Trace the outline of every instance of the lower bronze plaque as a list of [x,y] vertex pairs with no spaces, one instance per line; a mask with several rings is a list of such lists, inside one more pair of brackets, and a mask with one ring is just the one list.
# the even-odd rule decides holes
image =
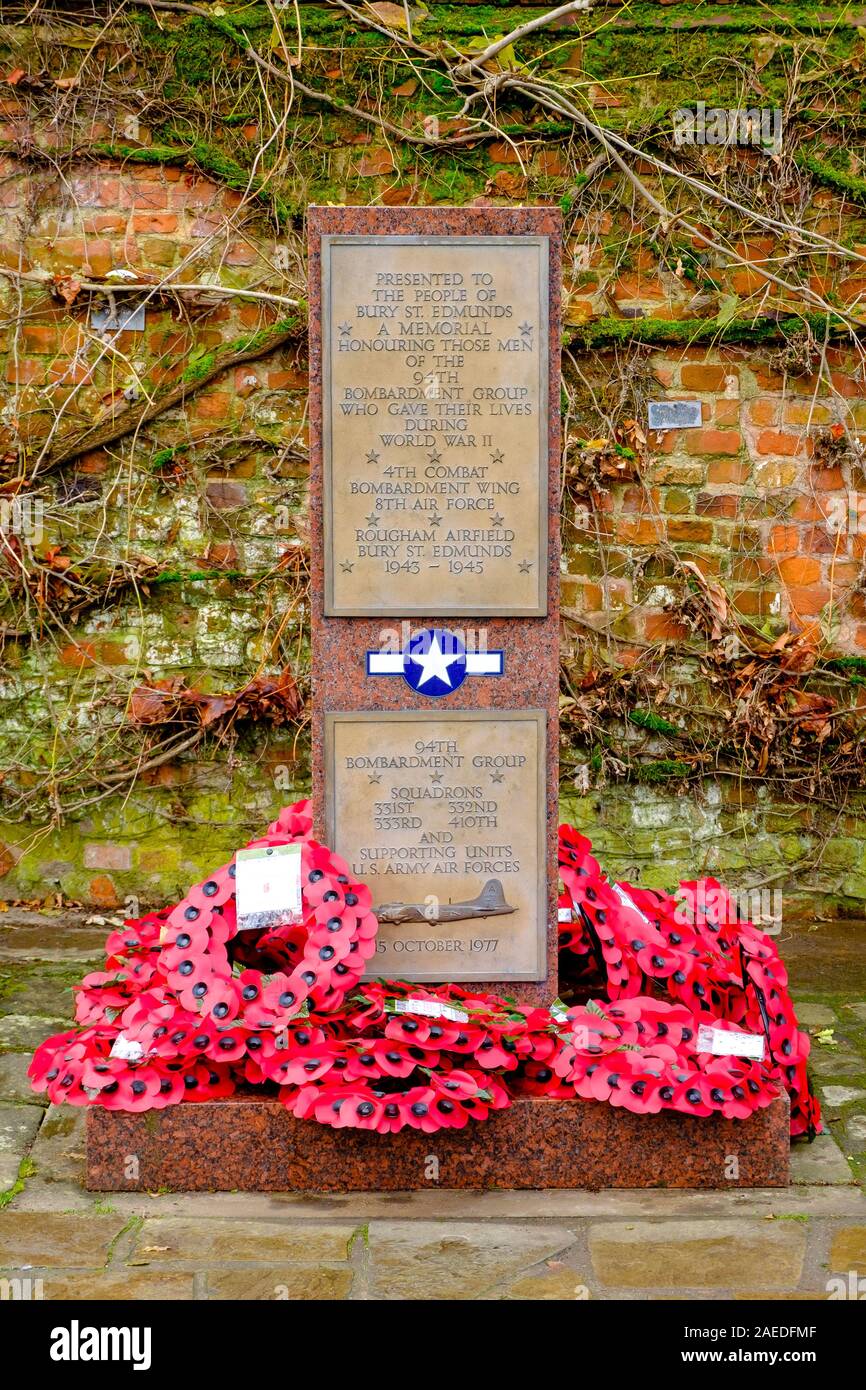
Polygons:
[[367,973],[417,981],[537,981],[546,975],[547,898],[545,844],[545,715],[543,711],[454,711],[436,718],[426,712],[390,713],[340,712],[325,715],[325,805],[328,841],[370,888],[379,920],[378,949]]

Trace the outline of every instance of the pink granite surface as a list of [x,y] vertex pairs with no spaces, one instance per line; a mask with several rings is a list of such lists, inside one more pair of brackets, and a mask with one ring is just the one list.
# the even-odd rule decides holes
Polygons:
[[[462,1130],[426,1134],[412,1129],[386,1135],[355,1129],[337,1129],[294,1118],[277,1100],[259,1095],[240,1095],[223,1100],[172,1106],[160,1111],[130,1114],[91,1108],[87,1115],[87,1189],[99,1191],[212,1190],[337,1192],[430,1190],[429,1156],[439,1159],[439,1187],[462,1189],[542,1189],[782,1187],[789,1183],[789,1105],[784,1095],[743,1122],[668,1113],[641,1116],[601,1102],[526,1098]],[[137,1177],[129,1178],[125,1157],[132,1152],[138,1157]],[[732,1152],[740,1159],[736,1178],[729,1177]]]

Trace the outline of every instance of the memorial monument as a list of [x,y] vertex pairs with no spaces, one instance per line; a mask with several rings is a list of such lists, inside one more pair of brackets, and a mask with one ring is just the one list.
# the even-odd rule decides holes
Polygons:
[[[393,209],[329,207],[309,209],[313,727],[312,830],[306,803],[286,809],[255,846],[111,946],[112,966],[128,952],[148,962],[165,1020],[123,973],[84,983],[84,1015],[101,1020],[82,1047],[62,1036],[43,1045],[30,1068],[37,1087],[69,1085],[88,1111],[88,1186],[95,1189],[210,1188],[329,1191],[441,1187],[774,1186],[787,1182],[789,1099],[755,1061],[775,1045],[794,1061],[795,1020],[773,953],[752,927],[737,936],[742,977],[730,975],[730,949],[714,923],[705,931],[650,919],[622,887],[606,883],[584,840],[566,826],[558,837],[560,213],[552,208]],[[616,989],[608,1005],[556,1011],[560,860],[566,900],[575,907],[570,949],[591,953]],[[270,862],[290,873],[286,840],[295,841],[295,910],[265,943],[242,924],[240,876],[256,875],[251,921],[269,920]],[[102,991],[122,979],[132,1037],[105,1029]],[[701,959],[695,992],[715,980],[735,998],[729,1014],[680,996]],[[746,959],[766,1038],[748,1031]],[[724,1020],[698,1047],[699,1014]],[[801,1095],[805,1061],[799,1055],[791,1094]],[[651,995],[671,979],[675,1004]]]
[[556,993],[556,861],[559,640],[559,384],[560,214],[555,209],[410,209],[314,208],[310,210],[311,485],[314,798],[321,834],[370,886],[380,923],[374,973],[408,979],[503,985],[515,998],[546,1004]]

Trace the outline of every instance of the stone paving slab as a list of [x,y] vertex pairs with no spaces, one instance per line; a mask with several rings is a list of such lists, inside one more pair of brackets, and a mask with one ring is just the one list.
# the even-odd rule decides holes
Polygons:
[[370,1296],[378,1300],[440,1299],[459,1300],[479,1298],[497,1285],[546,1259],[561,1258],[575,1243],[574,1232],[565,1227],[539,1227],[509,1223],[417,1222],[373,1222],[369,1228],[368,1245],[370,1260]]
[[14,978],[7,981],[5,990],[0,996],[0,1015],[17,1014],[59,1020],[62,1028],[69,1027],[68,1021],[74,1014],[74,996],[71,982],[79,975],[77,967],[58,965],[51,966],[42,961],[25,966],[19,966],[14,969]]
[[817,1136],[811,1144],[805,1142],[792,1144],[791,1163],[791,1176],[793,1184],[853,1185],[855,1181],[851,1170],[832,1133],[828,1132]]
[[171,1263],[181,1261],[198,1265],[249,1262],[261,1264],[336,1261],[348,1259],[349,1246],[355,1232],[355,1226],[298,1225],[249,1219],[202,1222],[158,1218],[144,1221],[128,1262],[139,1264]]
[[54,1212],[29,1212],[12,1209],[0,1214],[0,1270],[47,1266],[78,1267],[104,1267],[112,1252],[113,1244],[120,1235],[126,1224],[120,1215],[91,1215],[83,1222],[76,1213]]
[[22,1052],[29,1055],[51,1034],[65,1030],[69,1026],[63,1018],[37,1017],[19,1014],[8,1014],[0,1018],[0,1050],[7,1052]]
[[8,1053],[0,1057],[0,1097],[4,1101],[26,1104],[36,1105],[44,1108],[47,1104],[46,1096],[33,1092],[27,1073],[30,1058],[28,1054]]
[[76,1301],[80,1300],[137,1301],[165,1300],[173,1302],[191,1300],[195,1297],[196,1276],[191,1272],[165,1272],[151,1273],[147,1271],[60,1269],[49,1267],[28,1269],[23,1277],[31,1281],[32,1296],[39,1296],[46,1301]]
[[672,1221],[595,1224],[589,1230],[589,1247],[594,1273],[604,1285],[645,1289],[660,1288],[717,1289],[735,1287],[754,1290],[792,1289],[797,1287],[802,1275],[807,1239],[800,1222],[740,1220],[697,1220],[687,1224]]
[[317,1300],[334,1301],[346,1299],[353,1288],[354,1272],[348,1268],[293,1266],[274,1266],[263,1269],[254,1268],[207,1271],[204,1281],[204,1297],[217,1300],[241,1299],[245,1300],[308,1301]]
[[4,920],[0,925],[0,961],[15,963],[40,962],[99,963],[104,961],[104,944],[110,929],[72,925],[36,924],[32,926],[8,927]]
[[0,1192],[4,1192],[13,1186],[17,1180],[21,1163],[30,1150],[41,1120],[41,1112],[35,1107],[13,1104],[0,1104]]

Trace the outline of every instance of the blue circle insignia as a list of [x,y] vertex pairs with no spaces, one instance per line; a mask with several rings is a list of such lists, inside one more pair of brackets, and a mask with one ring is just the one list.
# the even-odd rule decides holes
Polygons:
[[449,629],[421,629],[413,633],[403,651],[403,677],[412,690],[420,694],[432,697],[443,697],[460,687],[466,677],[467,669],[465,645],[459,637]]

